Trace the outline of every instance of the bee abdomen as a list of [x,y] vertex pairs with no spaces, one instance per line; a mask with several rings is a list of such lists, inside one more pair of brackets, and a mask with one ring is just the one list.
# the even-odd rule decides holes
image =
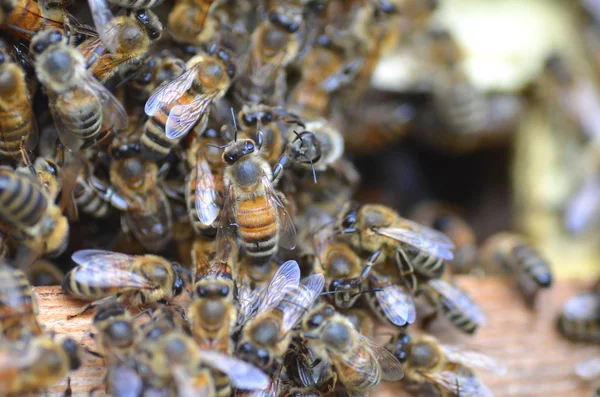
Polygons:
[[152,8],[157,5],[163,2],[163,0],[111,0],[110,2],[116,5],[127,8],[138,9],[143,9]]
[[4,24],[17,26],[35,32],[41,30],[44,24],[44,19],[40,17],[42,13],[37,3],[32,0],[21,0],[13,12],[9,13],[7,18],[4,22]]
[[95,135],[100,131],[102,122],[102,116],[101,109],[91,107],[88,103],[84,103],[80,108],[69,113],[61,115],[63,121],[68,128],[80,139],[87,139]]
[[268,260],[276,252],[277,248],[278,227],[277,222],[277,211],[268,203],[264,197],[257,197],[255,198],[241,201],[237,210],[236,219],[239,237],[246,250],[247,254],[255,260]]
[[[474,316],[470,315],[470,312],[459,307],[448,301],[443,297],[439,300],[441,300],[442,305],[441,305],[447,319],[455,326],[462,331],[468,334],[472,334],[476,331],[480,324],[478,318]],[[472,303],[473,305],[476,303]]]
[[26,106],[18,113],[13,111],[5,112],[0,111],[0,124],[2,127],[2,139],[0,139],[0,154],[6,156],[15,158],[20,156],[21,139],[25,138],[24,146],[27,146],[33,126],[34,119],[28,106]]
[[410,260],[411,264],[414,268],[415,271],[423,276],[430,278],[439,278],[443,274],[445,267],[445,262],[442,258],[435,256],[429,255],[421,251],[411,250],[410,249],[409,254],[412,258]]
[[577,321],[571,320],[562,315],[558,318],[558,327],[561,333],[570,340],[585,342],[600,342],[600,322],[598,319],[582,320]]
[[219,371],[211,370],[211,373],[213,380],[215,388],[215,397],[225,397],[230,396],[232,391],[231,388],[231,384],[227,375]]
[[521,267],[527,274],[531,276],[538,286],[546,288],[551,286],[552,280],[552,274],[549,263],[544,260],[536,251],[524,245],[519,245],[514,248],[514,253]]
[[76,205],[85,213],[91,216],[99,218],[103,217],[109,212],[109,204],[98,196],[98,194],[89,186],[79,183],[73,191]]
[[168,139],[165,132],[167,119],[168,119],[169,110],[164,108],[160,108],[159,113],[155,116],[150,118],[145,125],[143,134],[140,140],[142,149],[143,156],[149,160],[155,161],[160,160],[167,156],[180,139]]
[[13,226],[22,225],[31,227],[36,225],[42,217],[48,204],[46,198],[41,189],[36,186],[34,181],[24,176],[13,173],[7,170],[2,170],[0,173],[0,218],[8,224]]
[[[67,273],[61,282],[61,286],[64,292],[69,295],[84,300],[95,300],[106,296],[115,291],[114,288],[108,288],[94,287],[90,284],[94,284],[94,280],[98,280],[107,276],[97,269],[76,267]],[[86,280],[90,282],[84,283],[77,280]]]

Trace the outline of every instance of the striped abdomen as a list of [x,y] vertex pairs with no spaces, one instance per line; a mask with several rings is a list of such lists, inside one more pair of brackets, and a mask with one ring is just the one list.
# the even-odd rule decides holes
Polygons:
[[558,326],[561,333],[570,340],[582,342],[594,342],[596,343],[600,342],[600,320],[597,318],[590,318],[586,320],[582,319],[577,320],[573,320],[561,315],[558,320]]
[[15,64],[10,64],[5,66],[4,72],[7,74],[13,72],[13,78],[20,87],[15,87],[12,91],[16,94],[9,98],[3,98],[3,103],[7,106],[0,105],[0,155],[15,158],[21,158],[20,148],[22,138],[25,147],[29,147],[29,142],[35,131],[35,121],[29,101],[26,95],[26,91],[23,71]]
[[428,254],[423,251],[406,247],[404,250],[415,272],[427,278],[439,278],[443,274],[445,267],[445,262],[442,258]]
[[102,108],[98,98],[88,92],[81,90],[74,90],[71,95],[59,96],[53,106],[55,110],[60,116],[61,120],[69,131],[79,139],[86,140],[93,138],[96,134],[100,132],[102,125]]
[[40,334],[42,330],[36,318],[37,310],[37,304],[30,284],[24,272],[7,266],[2,266],[0,269],[0,329],[4,336],[12,340],[19,339],[24,333]]
[[109,2],[116,5],[126,8],[137,9],[145,9],[152,8],[162,3],[164,0],[110,0]]
[[276,252],[278,243],[278,212],[264,196],[258,196],[253,198],[239,200],[235,217],[239,237],[246,251],[246,254],[251,258],[253,262],[258,264],[267,263]]
[[539,253],[535,250],[526,245],[518,244],[513,249],[513,254],[519,268],[534,280],[537,285],[541,287],[546,288],[550,286],[552,282],[552,272],[549,263],[541,257]]
[[593,342],[600,342],[600,296],[595,292],[585,292],[577,294],[569,299],[566,303],[558,319],[558,328],[565,337],[574,341]]
[[487,119],[487,102],[484,96],[477,88],[466,82],[459,82],[453,85],[447,86],[436,92],[439,110],[453,132],[458,133],[465,133],[481,131],[486,127]]
[[160,189],[157,192],[157,206],[156,211],[140,212],[129,211],[124,213],[124,219],[126,224],[131,231],[136,240],[147,250],[151,252],[158,252],[164,249],[171,239],[173,232],[173,223],[171,207],[164,193]]
[[41,220],[47,208],[48,204],[47,198],[43,191],[41,186],[31,177],[10,170],[0,169],[0,220],[5,224],[18,230],[22,228],[33,227]]
[[379,366],[376,360],[372,356],[368,348],[358,344],[352,352],[346,353],[352,355],[351,366],[345,364],[343,360],[331,357],[341,381],[348,390],[369,392],[368,391],[378,385],[381,375]]
[[74,200],[78,208],[85,213],[96,218],[102,218],[108,213],[110,206],[108,202],[104,200],[88,182],[87,178],[79,176],[73,189]]
[[125,284],[126,280],[119,280],[117,275],[111,274],[110,270],[102,270],[102,268],[90,267],[84,267],[78,266],[69,271],[63,279],[61,285],[64,292],[69,295],[79,299],[92,301],[121,292],[125,290],[121,285]]

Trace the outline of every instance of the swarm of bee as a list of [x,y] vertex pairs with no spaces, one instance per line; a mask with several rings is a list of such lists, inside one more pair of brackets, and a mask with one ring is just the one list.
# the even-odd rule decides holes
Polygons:
[[[444,28],[426,28],[437,2],[414,0],[285,0],[281,1],[175,0],[93,0],[67,8],[69,1],[1,0],[0,5],[0,162],[0,257],[0,395],[19,395],[46,390],[80,366],[85,354],[101,357],[106,364],[105,389],[112,396],[209,396],[254,395],[276,396],[369,395],[382,380],[399,382],[414,395],[481,397],[493,395],[474,369],[502,372],[504,366],[487,356],[445,344],[417,329],[440,317],[463,334],[474,334],[487,320],[481,308],[453,279],[451,274],[469,271],[477,261],[512,272],[528,301],[553,282],[549,264],[522,235],[506,232],[493,236],[478,250],[474,232],[457,211],[439,203],[423,204],[407,218],[388,206],[353,202],[360,175],[345,153],[347,143],[358,151],[374,150],[405,135],[400,116],[366,106],[370,80],[379,59],[403,42],[416,42],[434,67],[433,105],[452,133],[484,131],[489,105],[464,74],[458,45]],[[60,284],[67,295],[87,302],[75,316],[93,310],[91,328],[95,349],[86,351],[70,338],[60,338],[38,322],[36,300],[30,285]],[[76,265],[65,274],[45,259],[62,256]],[[380,327],[388,331],[386,340],[375,342]]]

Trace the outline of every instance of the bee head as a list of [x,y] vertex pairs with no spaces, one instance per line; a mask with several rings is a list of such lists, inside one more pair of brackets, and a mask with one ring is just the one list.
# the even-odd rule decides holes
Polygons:
[[225,64],[228,76],[232,79],[235,77],[236,72],[236,68],[235,63],[232,55],[229,51],[222,47],[216,44],[212,44],[208,49],[207,54],[215,56]]
[[34,36],[30,44],[30,52],[35,56],[39,55],[50,47],[61,42],[66,41],[66,37],[64,35],[60,30],[53,28],[49,28],[41,31]]
[[73,371],[78,369],[81,365],[81,349],[79,345],[71,338],[67,338],[62,341],[62,347],[68,358],[69,362],[69,368]]
[[156,40],[160,38],[163,30],[163,26],[158,18],[155,14],[148,10],[144,9],[138,9],[134,11],[134,16],[136,20],[142,24],[151,40]]
[[256,146],[253,140],[249,139],[245,139],[234,142],[230,145],[226,147],[223,153],[222,158],[225,163],[229,165],[233,165],[241,158],[246,155],[251,154],[255,152]]

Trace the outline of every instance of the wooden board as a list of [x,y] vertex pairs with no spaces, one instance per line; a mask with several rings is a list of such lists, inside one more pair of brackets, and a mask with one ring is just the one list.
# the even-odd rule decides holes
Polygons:
[[[559,336],[555,327],[556,314],[567,298],[587,284],[581,282],[561,281],[550,291],[539,297],[537,310],[532,311],[527,308],[509,281],[499,278],[463,278],[458,281],[481,305],[489,317],[487,326],[479,331],[472,339],[448,330],[441,321],[433,325],[431,331],[446,343],[454,343],[486,353],[502,361],[508,368],[508,373],[500,378],[481,373],[481,375],[497,397],[586,397],[591,396],[591,388],[576,378],[572,371],[577,362],[600,354],[600,347],[570,343]],[[63,296],[59,287],[40,287],[36,289],[39,300],[40,320],[47,328],[61,334],[67,334],[91,348],[93,343],[88,336],[90,329],[90,314],[69,320],[65,317],[76,312],[82,303]],[[90,389],[100,386],[104,371],[101,360],[87,355],[83,368],[72,374],[72,387],[75,396],[87,396]],[[408,395],[402,392],[399,384],[384,384],[373,394],[379,397],[404,397]],[[66,382],[50,389],[49,396],[60,396],[64,392]],[[102,392],[93,396],[103,396]]]

